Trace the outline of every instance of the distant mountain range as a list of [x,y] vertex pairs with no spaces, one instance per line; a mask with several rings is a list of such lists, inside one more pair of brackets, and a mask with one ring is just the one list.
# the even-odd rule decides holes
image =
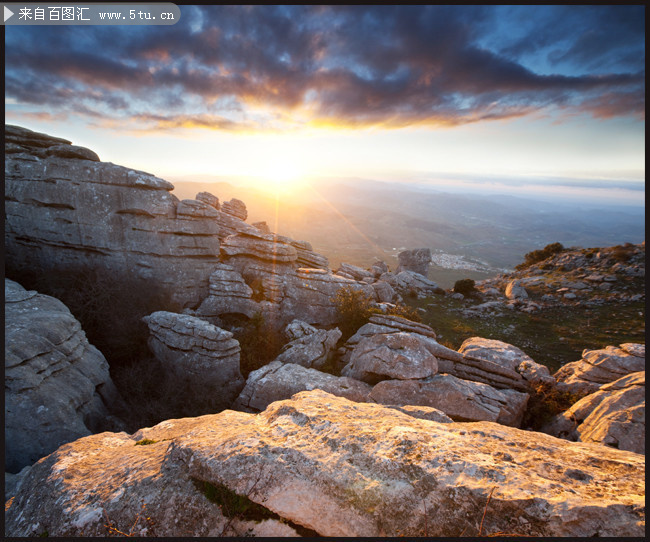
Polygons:
[[174,193],[181,199],[194,198],[197,192],[208,191],[225,201],[233,197],[243,200],[247,206],[249,214],[248,222],[265,220],[273,231],[295,238],[309,240],[316,251],[328,256],[333,268],[343,261],[366,267],[377,257],[394,266],[399,250],[424,247],[483,261],[495,268],[511,268],[522,262],[525,253],[557,241],[568,247],[610,246],[626,242],[639,243],[645,239],[645,211],[643,207],[600,206],[563,201],[555,203],[511,196],[442,193],[426,187],[357,179],[322,181],[300,189],[288,195],[275,196],[249,185],[224,182],[222,178],[196,177],[168,178],[175,186]]

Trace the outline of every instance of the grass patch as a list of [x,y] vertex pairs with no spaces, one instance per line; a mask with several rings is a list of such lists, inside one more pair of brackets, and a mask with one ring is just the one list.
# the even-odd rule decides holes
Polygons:
[[584,349],[596,349],[628,342],[645,343],[645,305],[643,301],[633,302],[611,302],[598,306],[583,306],[567,310],[566,306],[544,309],[532,314],[505,309],[500,316],[469,317],[464,315],[460,310],[475,305],[476,301],[457,300],[445,296],[418,300],[409,300],[410,305],[423,308],[422,321],[433,328],[439,336],[440,342],[457,350],[465,339],[475,336],[503,341],[521,348],[538,363],[545,365],[553,372],[566,363],[580,359]]

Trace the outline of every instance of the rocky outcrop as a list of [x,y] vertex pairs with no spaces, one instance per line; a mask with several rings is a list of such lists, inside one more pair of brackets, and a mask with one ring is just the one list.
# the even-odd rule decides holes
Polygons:
[[402,271],[412,271],[426,277],[432,260],[431,251],[427,248],[421,248],[419,249],[403,251],[398,254],[398,266],[396,271],[398,274]]
[[528,299],[528,294],[525,288],[522,286],[520,281],[515,280],[508,283],[505,290],[505,296],[509,299]]
[[308,324],[295,320],[288,326],[289,330],[284,332],[292,336],[296,332],[303,332],[303,335],[292,340],[284,346],[282,351],[276,359],[282,363],[287,363],[296,364],[308,368],[320,369],[329,362],[332,358],[333,351],[338,341],[342,335],[341,331],[337,328],[330,330],[307,328]]
[[424,276],[416,272],[405,270],[394,275],[388,272],[380,277],[387,282],[400,294],[409,296],[414,295],[420,298],[431,296],[438,292],[442,291],[436,283],[428,279]]
[[438,370],[438,362],[435,356],[430,353],[423,340],[416,334],[397,332],[399,333],[378,334],[361,339],[352,352],[349,363],[342,369],[342,375],[373,384],[382,380],[393,379],[421,379],[434,375]]
[[[539,433],[528,432],[488,422],[465,423],[439,423],[416,418],[382,405],[354,402],[318,390],[296,394],[292,400],[273,402],[263,413],[255,415],[228,410],[215,415],[167,421],[133,435],[104,433],[87,437],[65,445],[25,473],[15,497],[5,505],[6,536],[95,536],[109,534],[106,524],[127,533],[158,536],[192,536],[243,535],[253,526],[245,513],[253,503],[288,528],[313,536],[474,536],[500,533],[536,536],[644,536],[645,526],[645,461],[642,455],[591,444],[570,442]],[[226,532],[224,510],[214,500],[225,489],[243,496]]]
[[500,364],[488,358],[457,352],[442,345],[437,342],[435,333],[429,326],[411,321],[401,317],[384,315],[373,315],[368,323],[363,326],[346,342],[341,353],[341,359],[343,363],[349,363],[353,351],[362,339],[379,334],[406,332],[417,335],[431,354],[438,359],[438,373],[447,373],[466,380],[485,383],[499,389],[513,389],[525,392],[529,390],[530,384],[525,380],[523,375],[530,377],[532,382],[536,382],[538,378],[543,381],[545,374],[545,368],[536,364],[526,356],[520,363],[522,374],[513,369],[507,364]]
[[99,161],[94,153],[83,152],[63,140],[10,125],[5,125],[5,253],[7,273],[16,277],[25,272],[48,273],[72,273],[81,268],[97,268],[113,275],[140,279],[143,283],[154,282],[166,291],[173,300],[184,306],[195,306],[207,295],[208,278],[219,258],[219,227],[216,217],[220,212],[204,201],[188,200],[181,202],[171,192],[173,185],[150,174]]
[[559,389],[581,394],[590,393],[598,390],[603,385],[614,381],[628,374],[645,370],[645,345],[634,343],[626,343],[619,346],[621,347],[609,346],[603,349],[591,350],[583,350],[582,359],[575,362],[568,363],[559,369],[554,375]]
[[378,403],[394,405],[413,405],[433,407],[443,412],[455,421],[491,421],[519,428],[524,415],[529,395],[512,390],[498,390],[486,384],[464,380],[448,374],[438,374],[427,378],[416,380],[384,380],[373,387],[370,398]]
[[343,277],[354,280],[361,281],[365,279],[374,279],[373,273],[360,267],[347,263],[341,263],[340,267],[336,270],[336,274]]
[[554,384],[555,380],[550,374],[547,367],[537,363],[520,349],[505,342],[477,337],[472,337],[464,341],[458,351],[466,358],[477,360],[483,360],[495,363],[520,374],[524,380],[533,386],[540,384]]
[[626,375],[613,382],[601,386],[599,390],[581,399],[565,412],[557,416],[542,430],[546,433],[576,441],[601,443],[618,449],[627,450],[641,454],[645,454],[645,371]]
[[209,294],[196,311],[198,316],[208,318],[215,318],[228,314],[242,314],[249,318],[258,310],[257,303],[252,299],[253,291],[246,283],[243,278],[233,267],[226,264],[221,263],[216,265],[209,278]]
[[297,262],[300,267],[320,269],[328,270],[329,266],[329,262],[327,257],[313,251],[312,245],[305,241],[301,241],[289,240],[290,244],[296,249],[297,255]]
[[233,405],[235,409],[250,412],[258,412],[266,409],[268,405],[276,401],[288,399],[297,392],[317,389],[325,391],[333,395],[346,398],[356,402],[366,402],[372,389],[368,384],[344,376],[339,377],[291,363],[285,363],[277,360],[250,373],[246,385]]
[[143,318],[150,330],[149,347],[161,364],[166,372],[182,386],[188,387],[194,394],[214,397],[219,399],[214,404],[216,408],[228,408],[244,386],[244,381],[240,372],[240,346],[231,333],[193,316],[162,311],[157,311]]
[[108,365],[102,354],[88,342],[80,324],[63,303],[55,298],[24,289],[18,283],[5,279],[5,470],[16,472],[57,449],[60,445],[97,431],[119,427],[119,422],[109,414],[109,407],[116,406],[119,396],[110,378]]

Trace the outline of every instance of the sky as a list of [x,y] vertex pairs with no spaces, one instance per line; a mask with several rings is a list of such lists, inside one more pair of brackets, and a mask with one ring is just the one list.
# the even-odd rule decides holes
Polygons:
[[97,151],[101,159],[167,177],[201,175],[250,180],[267,187],[287,187],[311,178],[354,177],[430,185],[458,191],[480,189],[513,194],[552,193],[561,198],[577,193],[644,206],[645,173],[645,6],[192,6],[181,5],[181,20],[173,26],[5,26],[5,121],[64,138]]

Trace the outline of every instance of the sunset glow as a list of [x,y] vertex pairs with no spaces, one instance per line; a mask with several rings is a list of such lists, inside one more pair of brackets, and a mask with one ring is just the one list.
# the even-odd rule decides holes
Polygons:
[[8,122],[60,136],[96,150],[101,158],[162,176],[203,175],[254,178],[262,190],[289,192],[312,177],[342,177],[432,183],[458,175],[478,179],[493,175],[508,179],[553,178],[582,179],[595,188],[601,181],[628,182],[633,191],[645,190],[645,35],[643,6],[405,6],[334,7],[330,6],[181,6],[181,21],[168,27],[6,27],[5,111]]

